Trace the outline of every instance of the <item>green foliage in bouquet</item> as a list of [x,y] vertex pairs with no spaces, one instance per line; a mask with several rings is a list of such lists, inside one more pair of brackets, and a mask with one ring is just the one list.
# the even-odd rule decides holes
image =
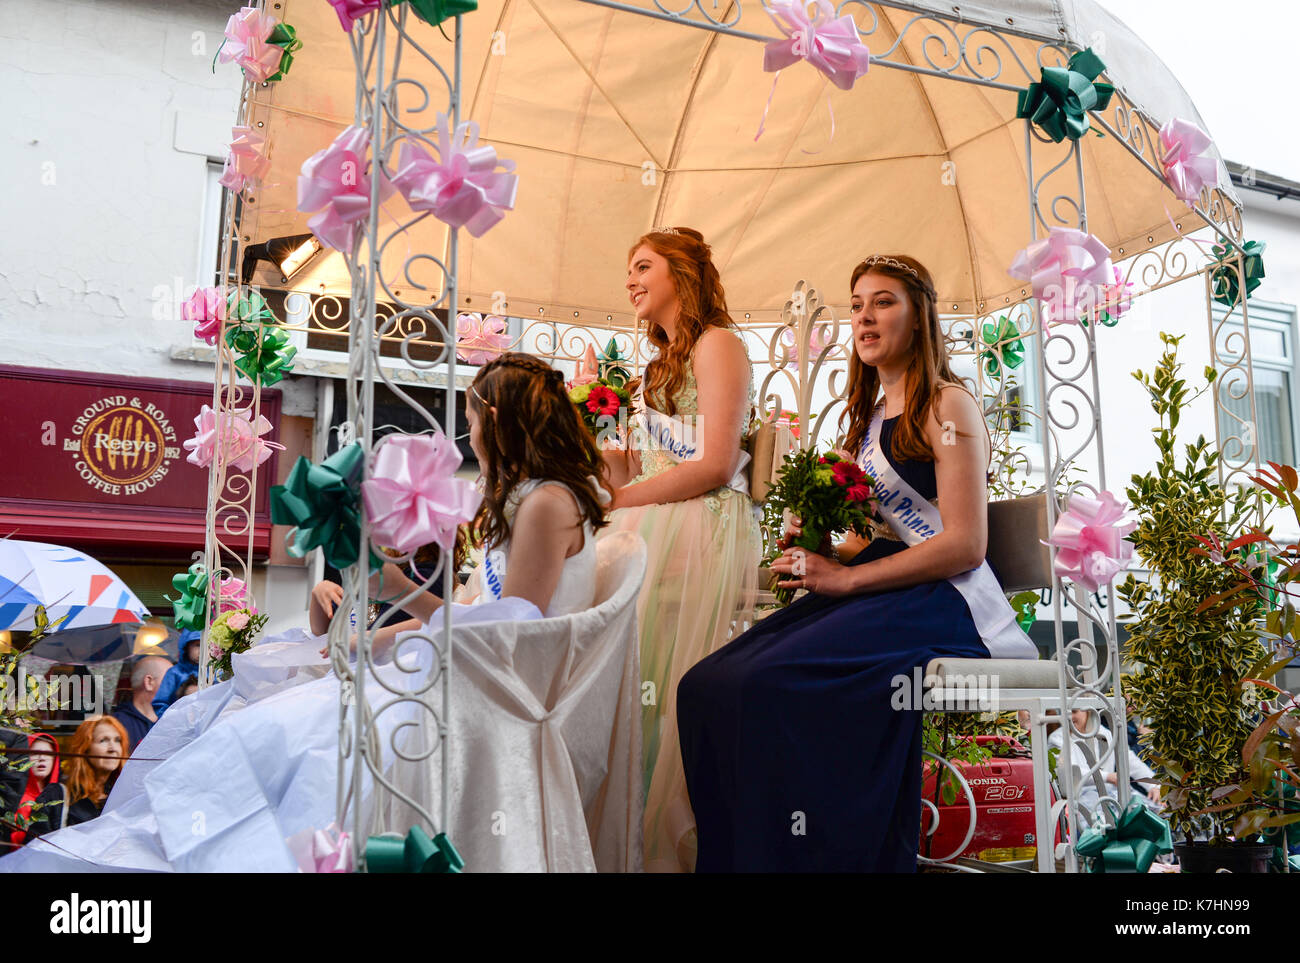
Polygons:
[[598,380],[585,384],[576,385],[569,390],[569,396],[590,433],[599,440],[603,433],[607,433],[624,423],[631,413],[631,394],[623,385]]
[[[802,533],[792,544],[812,552],[818,551],[825,539],[849,532],[865,537],[874,504],[874,480],[855,463],[834,452],[819,454],[809,448],[788,453],[764,504],[764,526],[771,532],[783,532],[786,512],[802,520]],[[775,593],[781,604],[788,604],[794,594],[788,589],[777,589]],[[774,549],[764,561],[768,565],[780,555],[780,549]]]
[[1210,818],[1212,842],[1226,843],[1247,805],[1226,803],[1219,789],[1249,780],[1242,753],[1257,726],[1256,707],[1243,697],[1243,684],[1266,655],[1255,624],[1263,614],[1260,599],[1241,592],[1210,612],[1203,603],[1213,597],[1223,598],[1235,581],[1234,574],[1199,550],[1198,536],[1228,543],[1240,529],[1256,495],[1247,489],[1226,490],[1217,480],[1218,453],[1201,437],[1186,446],[1181,464],[1175,455],[1175,433],[1181,412],[1214,382],[1215,370],[1206,368],[1207,386],[1191,394],[1176,357],[1180,338],[1161,333],[1165,350],[1152,376],[1138,371],[1133,376],[1146,388],[1160,425],[1153,432],[1159,457],[1154,470],[1133,476],[1125,494],[1141,521],[1129,538],[1152,577],[1146,582],[1129,575],[1117,592],[1133,612],[1127,656],[1136,665],[1125,695],[1152,726],[1148,740],[1157,777],[1163,785],[1168,819],[1191,842],[1198,816]]
[[209,658],[215,678],[229,677],[233,675],[232,658],[234,654],[246,651],[251,647],[257,635],[268,620],[268,616],[255,613],[246,608],[223,612],[211,625],[208,632]]

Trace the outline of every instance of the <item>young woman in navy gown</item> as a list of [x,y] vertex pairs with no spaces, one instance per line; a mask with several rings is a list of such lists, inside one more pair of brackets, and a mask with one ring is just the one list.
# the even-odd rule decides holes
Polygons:
[[808,593],[700,662],[684,676],[677,691],[681,749],[698,831],[698,871],[914,871],[920,831],[921,749],[920,693],[911,692],[913,670],[938,657],[1037,657],[984,557],[986,548],[987,467],[991,452],[980,406],[950,371],[930,274],[918,261],[902,255],[869,257],[856,267],[850,280],[853,347],[849,364],[846,447],[876,482],[878,508],[869,545],[854,539],[838,552],[827,543],[816,554],[790,548],[772,566],[788,586]]

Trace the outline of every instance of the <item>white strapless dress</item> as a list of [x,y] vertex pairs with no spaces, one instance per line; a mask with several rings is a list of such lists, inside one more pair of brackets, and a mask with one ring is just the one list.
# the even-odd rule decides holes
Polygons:
[[[450,716],[448,764],[452,789],[449,836],[466,860],[466,871],[629,870],[640,868],[639,793],[633,794],[640,765],[635,644],[629,661],[600,634],[635,637],[635,618],[583,628],[597,583],[597,542],[589,527],[581,551],[567,559],[545,616],[531,603],[484,588],[474,605],[453,605],[452,712],[442,713],[440,686],[431,684],[433,648],[425,638],[441,631],[442,613],[423,631],[398,638],[394,663],[378,666],[364,690],[374,716],[373,755],[385,779],[437,820],[441,809],[439,755],[421,764],[404,760],[437,746],[438,719]],[[48,871],[297,871],[300,867],[285,841],[296,834],[327,827],[337,820],[339,681],[318,654],[322,639],[299,629],[270,638],[234,659],[235,678],[178,701],[157,723],[126,764],[100,818],[47,835],[0,861],[0,872]],[[362,774],[363,822],[369,833],[403,832],[419,821],[431,834],[441,828],[386,791],[375,795],[372,775]],[[503,585],[509,547],[488,553]],[[525,482],[513,505],[539,486]],[[593,703],[583,689],[610,693]],[[353,816],[345,813],[344,829],[353,830]],[[411,695],[428,688],[423,703]]]

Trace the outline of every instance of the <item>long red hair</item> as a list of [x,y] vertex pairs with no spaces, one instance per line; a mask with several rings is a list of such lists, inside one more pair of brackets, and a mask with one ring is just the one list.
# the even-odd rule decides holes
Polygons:
[[719,273],[711,258],[711,249],[700,232],[690,228],[672,228],[677,233],[651,232],[641,236],[630,248],[628,262],[643,244],[665,258],[679,304],[675,333],[671,343],[661,326],[650,324],[647,339],[658,349],[656,357],[646,366],[643,385],[644,395],[650,405],[670,416],[677,415],[675,396],[685,380],[685,370],[693,349],[705,330],[711,327],[735,327],[727,309],[725,293]]
[[[904,254],[866,258],[854,268],[850,283],[850,292],[864,274],[871,273],[887,276],[902,282],[919,327],[905,382],[905,408],[892,435],[891,452],[897,460],[934,461],[934,453],[925,436],[928,418],[937,418],[939,390],[944,384],[961,384],[950,368],[947,349],[940,325],[935,287],[930,272],[917,260]],[[838,423],[842,432],[847,424],[846,449],[856,456],[862,446],[872,414],[880,397],[880,379],[876,368],[862,363],[855,351],[850,351],[848,368],[848,398]]]
[[123,751],[118,770],[129,755],[130,742],[126,731],[121,722],[111,715],[99,715],[87,718],[79,726],[69,741],[66,763],[67,783],[69,790],[69,805],[85,798],[91,799],[97,806],[102,804],[107,794],[104,787],[110,774],[93,766],[88,756],[92,753],[95,729],[100,725],[108,725],[115,729],[120,737]]

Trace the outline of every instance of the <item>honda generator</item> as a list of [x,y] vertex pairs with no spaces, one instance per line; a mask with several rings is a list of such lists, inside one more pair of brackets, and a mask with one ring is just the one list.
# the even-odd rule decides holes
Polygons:
[[971,840],[960,853],[955,852],[970,829],[970,808],[964,787],[948,773],[945,781],[956,788],[956,798],[949,804],[942,797],[937,778],[941,766],[930,760],[925,762],[922,798],[937,809],[939,816],[936,829],[934,810],[922,803],[920,853],[928,858],[949,860],[960,856],[990,862],[1035,860],[1037,853],[1032,759],[1029,750],[1014,739],[1004,736],[982,735],[975,738],[979,745],[993,749],[996,755],[976,765],[952,759],[952,766],[962,773],[974,797],[977,823]]

